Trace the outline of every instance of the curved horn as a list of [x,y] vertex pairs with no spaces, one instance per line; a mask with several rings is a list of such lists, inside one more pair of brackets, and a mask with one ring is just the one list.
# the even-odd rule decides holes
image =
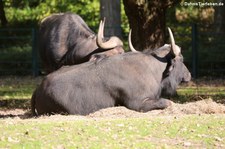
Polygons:
[[102,22],[102,19],[100,22],[99,28],[100,36],[101,38],[99,39],[103,39],[104,37],[104,30],[105,20],[105,16]]
[[133,52],[138,52],[133,46],[131,40],[131,34],[132,30],[130,30],[128,38],[128,42],[130,50]]
[[102,40],[102,39],[104,35],[103,34],[102,23],[102,19],[100,22],[98,31],[97,36],[97,40]]
[[123,43],[118,37],[114,36],[110,37],[108,41],[104,42],[103,40],[104,36],[104,31],[105,19],[102,21],[100,21],[99,28],[96,41],[98,46],[103,49],[109,49],[114,48],[118,46],[123,46]]
[[171,29],[168,27],[169,34],[171,42],[171,46],[173,54],[176,56],[178,56],[180,52],[181,52],[179,47],[177,46],[176,46],[175,42]]

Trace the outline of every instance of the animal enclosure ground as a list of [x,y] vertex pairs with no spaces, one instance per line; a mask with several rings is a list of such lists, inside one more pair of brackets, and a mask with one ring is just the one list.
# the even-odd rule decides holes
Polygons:
[[[40,117],[36,119],[30,118],[26,119],[16,118],[12,118],[0,119],[0,129],[1,133],[0,142],[0,148],[61,148],[59,149],[68,148],[225,148],[225,133],[224,135],[225,128],[225,118],[224,114],[185,114],[181,115],[171,114],[157,114],[151,112],[143,115],[140,113],[134,113],[122,107],[113,109],[106,109],[100,112],[86,116],[66,116],[56,115],[48,117]],[[123,115],[124,111],[133,113],[131,114],[127,114]],[[106,114],[109,110],[111,113]]]
[[[178,95],[170,98],[175,102],[172,107],[169,108],[162,111],[158,110],[159,113],[165,112],[173,114],[178,114],[179,112],[182,114],[188,114],[209,113],[225,113],[221,109],[225,103],[225,80],[213,80],[208,78],[204,79],[193,81],[188,84],[181,85],[178,89]],[[0,117],[9,117],[7,116],[15,117],[19,115],[23,115],[29,110],[30,106],[30,99],[35,88],[39,85],[43,78],[44,77],[37,77],[35,78],[30,76],[22,77],[8,76],[6,77],[0,77]],[[119,109],[113,111],[114,108],[109,108],[106,113],[113,113]],[[126,113],[134,113],[132,110]]]
[[42,77],[38,78],[28,77],[2,77],[0,80],[0,132],[2,132],[0,139],[0,148],[77,148],[158,148],[183,148],[187,147],[194,148],[225,148],[225,86],[224,80],[212,80],[196,82],[191,82],[190,84],[181,86],[178,90],[178,96],[171,98],[175,103],[169,108],[162,110],[154,110],[146,113],[142,113],[131,110],[124,107],[116,107],[99,110],[86,116],[64,116],[60,115],[48,116],[44,116],[37,118],[30,117],[29,107],[30,105],[30,97],[33,91],[41,81]]

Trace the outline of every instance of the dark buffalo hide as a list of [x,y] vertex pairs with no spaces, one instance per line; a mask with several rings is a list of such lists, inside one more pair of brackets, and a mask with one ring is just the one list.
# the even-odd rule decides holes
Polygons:
[[[59,14],[54,14],[42,20],[41,25],[40,23],[39,38],[40,43],[39,50],[40,56],[44,67],[46,72],[49,73],[59,68],[64,65],[70,65],[79,64],[85,62],[90,60],[88,59],[94,60],[99,57],[106,57],[117,54],[123,53],[124,51],[122,47],[123,45],[122,41],[118,38],[114,36],[108,39],[108,40],[104,38],[103,33],[104,25],[104,21],[100,23],[98,35],[97,37],[94,32],[90,29],[84,21],[79,15],[71,13],[61,13]],[[93,56],[91,55],[96,54]]]
[[85,115],[103,108],[111,107],[121,105],[133,110],[145,112],[150,110],[159,109],[163,109],[171,105],[171,101],[161,98],[162,89],[169,88],[165,91],[174,92],[178,84],[183,81],[189,81],[191,77],[190,73],[183,63],[183,59],[178,46],[170,45],[166,45],[152,52],[130,52],[110,57],[100,59],[96,61],[92,61],[78,65],[70,66],[66,66],[46,76],[41,85],[37,88],[32,97],[32,111],[34,115],[38,115],[59,113],[76,114]]

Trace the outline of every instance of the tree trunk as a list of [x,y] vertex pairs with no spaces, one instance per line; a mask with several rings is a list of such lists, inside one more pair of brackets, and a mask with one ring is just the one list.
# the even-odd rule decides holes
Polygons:
[[121,13],[120,0],[100,0],[100,16],[103,21],[104,17],[106,20],[105,24],[105,28],[104,32],[105,36],[117,36],[121,38],[122,37],[121,28]]
[[0,1],[0,17],[1,25],[4,26],[6,25],[8,21],[7,20],[5,14],[3,1],[1,0]]
[[[224,34],[225,32],[225,10],[224,8],[225,6],[217,6],[219,7],[215,7],[214,23],[216,27],[216,32],[219,33]],[[225,4],[225,0],[219,0],[216,2]]]
[[147,48],[154,49],[164,45],[165,41],[166,18],[165,14],[167,8],[176,2],[178,2],[178,0],[161,0],[163,1],[155,0],[123,0],[126,15],[127,15],[129,21],[130,27],[132,30],[132,42],[134,46],[136,49],[141,51],[147,49]]

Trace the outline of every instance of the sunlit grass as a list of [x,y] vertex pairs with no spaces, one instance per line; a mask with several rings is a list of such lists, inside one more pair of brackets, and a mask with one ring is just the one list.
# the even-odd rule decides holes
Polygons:
[[[10,118],[0,119],[0,130],[1,134],[0,141],[0,148],[225,148],[225,127],[225,116],[222,114],[214,115],[212,114],[208,115],[202,114],[200,115],[162,115],[137,118],[120,118],[116,119],[106,118],[87,118],[89,117],[73,119],[74,116],[42,117],[35,119],[14,119]],[[30,107],[30,98],[35,88],[41,82],[42,77],[37,78],[29,77],[2,77],[0,80],[0,100],[1,108],[26,108]],[[181,86],[178,90],[178,96],[172,97],[173,100],[184,102],[195,100],[208,96],[224,101],[224,94],[225,86]]]
[[194,86],[190,87],[188,86],[179,87],[177,91],[178,95],[174,97],[173,98],[173,99],[179,102],[187,102],[199,100],[207,98],[211,98],[213,100],[217,102],[224,103],[225,103],[225,86]]
[[212,87],[208,86],[210,87],[182,87],[178,89],[178,92],[181,94],[198,94],[213,95],[224,95],[225,97],[225,87],[222,86],[218,87],[214,87],[210,86]]
[[170,116],[163,116],[144,118],[111,119],[91,119],[63,120],[63,116],[61,119],[48,119],[42,120],[42,118],[37,119],[19,120],[12,120],[10,119],[0,120],[0,126],[1,136],[0,147],[7,148],[157,148],[181,148],[185,147],[198,148],[217,148],[224,147],[225,143],[225,136],[224,132],[225,118],[223,115],[187,115],[182,117]]
[[30,97],[37,85],[40,81],[40,78],[26,77],[2,77],[0,81],[0,100],[9,99],[26,99],[30,98]]
[[16,77],[10,76],[12,77],[1,77],[0,80],[0,102],[1,108],[28,108],[32,94],[33,94],[33,92],[37,86],[41,81],[41,77],[36,78],[28,76],[26,77]]

